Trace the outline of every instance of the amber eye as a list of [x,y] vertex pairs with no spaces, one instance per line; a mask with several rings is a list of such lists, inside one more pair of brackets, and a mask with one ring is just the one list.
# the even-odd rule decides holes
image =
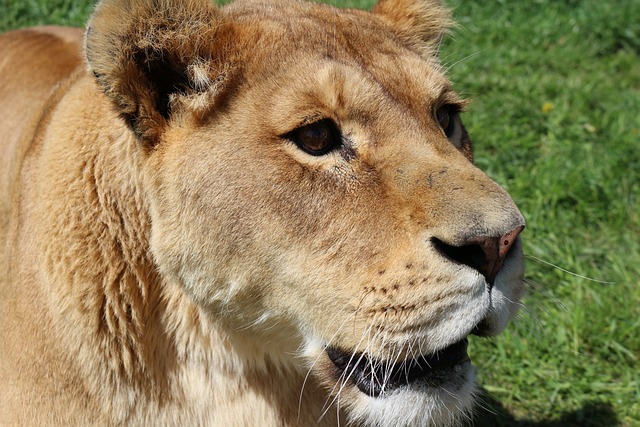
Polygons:
[[340,145],[340,137],[337,128],[331,120],[326,119],[303,126],[295,130],[288,135],[302,150],[312,155],[319,156],[327,153]]
[[455,111],[451,105],[443,105],[437,109],[435,115],[439,125],[443,130],[446,136],[449,138],[451,137],[454,129],[454,117]]

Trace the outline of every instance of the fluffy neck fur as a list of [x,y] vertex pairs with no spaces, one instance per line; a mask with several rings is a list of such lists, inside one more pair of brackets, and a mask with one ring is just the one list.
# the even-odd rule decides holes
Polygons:
[[[68,132],[77,136],[63,147],[42,143],[33,165],[46,172],[49,162],[66,162],[66,175],[51,176],[41,180],[35,192],[68,201],[37,212],[47,244],[42,250],[48,276],[42,281],[55,291],[48,307],[54,327],[50,334],[66,357],[69,369],[85,380],[85,398],[96,401],[102,413],[96,419],[105,422],[206,424],[211,425],[296,425],[315,422],[325,401],[319,398],[313,379],[308,381],[301,396],[306,370],[293,367],[293,356],[269,353],[249,332],[233,331],[222,327],[194,305],[179,285],[160,276],[149,251],[150,222],[143,192],[144,149],[122,122],[107,135],[92,134],[91,130]],[[104,117],[112,123],[119,123],[105,98],[82,103],[90,108],[73,113]],[[96,84],[86,77],[74,86],[69,96],[88,96],[81,93],[97,93]],[[330,426],[337,423],[332,410],[324,419]],[[255,411],[246,414],[247,402]]]

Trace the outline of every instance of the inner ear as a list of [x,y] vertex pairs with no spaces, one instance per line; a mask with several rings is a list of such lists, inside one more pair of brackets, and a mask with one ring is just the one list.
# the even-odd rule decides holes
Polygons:
[[[228,65],[225,61],[225,50],[232,46],[232,28],[211,1],[203,0],[102,0],[96,8],[90,20],[85,42],[85,51],[89,67],[95,76],[101,89],[112,102],[117,112],[125,119],[140,141],[148,145],[156,144],[172,118],[182,109],[194,106],[204,109],[226,84],[218,76],[227,76]],[[185,98],[192,102],[179,102]],[[194,102],[195,97],[202,102]]]
[[138,65],[145,76],[145,80],[149,83],[151,91],[153,95],[153,104],[156,110],[165,120],[169,119],[171,112],[171,95],[178,94],[185,94],[192,89],[187,72],[187,65],[173,58],[171,53],[162,51],[149,54],[149,52],[142,51],[134,54],[134,60]]

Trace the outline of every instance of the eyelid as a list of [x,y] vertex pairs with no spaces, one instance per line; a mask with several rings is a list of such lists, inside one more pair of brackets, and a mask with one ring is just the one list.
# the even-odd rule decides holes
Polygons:
[[464,112],[470,101],[462,98],[455,92],[449,89],[447,89],[439,96],[437,102],[435,102],[435,106],[434,111],[444,106],[450,106],[451,111],[457,113]]
[[284,135],[289,134],[302,127],[309,125],[326,120],[330,120],[336,123],[331,116],[328,116],[320,112],[313,112],[306,115],[301,118],[301,120],[297,121],[295,125],[291,127],[289,131],[285,132]]
[[434,109],[434,113],[440,109],[441,108],[446,107],[450,113],[454,114],[458,114],[464,112],[468,103],[460,101],[455,101],[457,102],[446,102],[438,103]]

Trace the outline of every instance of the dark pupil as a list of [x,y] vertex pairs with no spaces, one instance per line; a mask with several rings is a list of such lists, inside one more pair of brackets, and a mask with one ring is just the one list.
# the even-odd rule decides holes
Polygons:
[[316,123],[305,126],[299,130],[299,139],[306,149],[313,151],[321,151],[326,149],[330,143],[330,132],[326,125],[321,123]]
[[437,117],[439,124],[446,134],[450,130],[448,129],[450,122],[450,116],[449,111],[445,108],[440,108],[437,112]]

